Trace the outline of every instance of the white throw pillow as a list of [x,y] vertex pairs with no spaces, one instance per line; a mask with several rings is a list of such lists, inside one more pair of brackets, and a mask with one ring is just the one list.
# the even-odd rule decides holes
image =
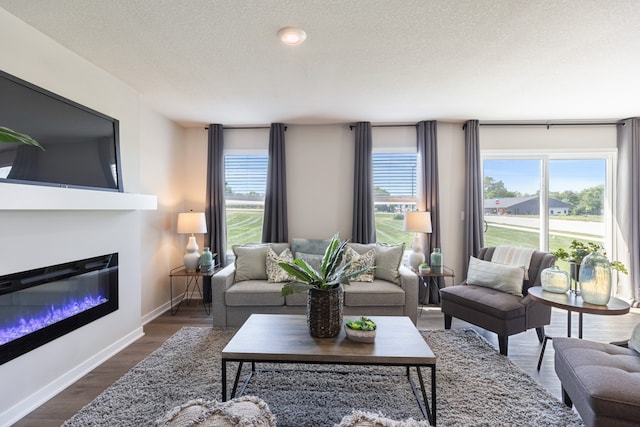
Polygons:
[[474,257],[470,257],[467,275],[467,284],[486,287],[519,296],[522,296],[522,289],[524,277],[524,268],[520,266],[512,266],[480,260]]
[[382,243],[377,243],[375,250],[375,262],[376,268],[374,274],[375,278],[385,280],[400,285],[400,274],[399,270],[404,252],[404,243],[393,245],[389,245]]
[[640,323],[638,323],[634,328],[628,343],[628,347],[640,353]]
[[[347,262],[351,263],[348,273],[360,270],[366,268],[372,268],[375,264],[375,251],[373,248],[362,255],[348,245],[345,251],[345,257]],[[358,282],[373,282],[374,278],[373,268],[367,272],[353,278],[349,281]]]
[[293,262],[293,255],[290,249],[286,248],[279,255],[271,248],[268,249],[266,261],[266,270],[268,282],[276,283],[293,281],[295,278],[280,267],[279,262]]
[[270,249],[269,245],[245,245],[243,246],[237,245],[232,246],[235,257],[235,273],[234,282],[237,282],[249,280],[267,280],[266,269],[266,261],[267,253]]

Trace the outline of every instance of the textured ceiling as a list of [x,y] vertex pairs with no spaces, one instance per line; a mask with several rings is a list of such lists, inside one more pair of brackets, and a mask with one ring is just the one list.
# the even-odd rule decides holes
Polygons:
[[[402,123],[428,119],[459,121],[473,118],[488,121],[561,120],[608,120],[640,115],[640,0],[309,0],[0,0],[1,7],[135,88],[149,107],[187,127],[213,122],[228,124],[267,124],[273,122],[316,124],[367,120],[377,123]],[[299,26],[307,32],[307,39],[301,46],[284,46],[275,35],[282,26]]]

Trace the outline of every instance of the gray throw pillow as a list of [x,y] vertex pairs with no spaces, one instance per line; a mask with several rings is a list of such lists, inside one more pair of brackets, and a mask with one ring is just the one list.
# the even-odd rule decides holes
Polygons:
[[640,323],[638,323],[634,328],[628,343],[628,347],[634,350],[639,353],[640,353]]
[[234,245],[232,248],[235,256],[235,273],[234,282],[237,282],[249,280],[267,280],[266,267],[266,262],[267,254],[270,248],[270,245],[246,245],[242,246],[238,245]]
[[296,258],[304,261],[317,272],[321,275],[321,268],[323,255],[313,254],[304,253],[298,252]]
[[382,243],[377,243],[375,250],[375,278],[385,280],[400,285],[400,277],[399,268],[401,264],[404,251],[405,244],[390,245]]
[[523,296],[522,291],[524,276],[524,268],[521,266],[513,266],[485,261],[470,256],[468,271],[466,280],[467,284],[492,288],[496,290],[512,294],[518,296]]
[[297,238],[293,238],[291,244],[291,249],[295,258],[300,258],[298,253],[310,254],[323,255],[331,240],[329,239],[313,239]]

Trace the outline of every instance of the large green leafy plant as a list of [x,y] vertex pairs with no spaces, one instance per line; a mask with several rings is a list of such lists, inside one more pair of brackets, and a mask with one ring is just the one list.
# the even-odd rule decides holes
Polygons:
[[[592,252],[599,252],[606,257],[607,256],[603,246],[600,244],[592,242],[588,242],[586,243],[575,239],[571,242],[568,253],[564,248],[559,248],[557,251],[549,252],[558,259],[565,260],[580,265],[583,259]],[[611,267],[620,272],[625,274],[629,274],[624,264],[618,261],[611,261],[610,263]]]
[[320,271],[317,271],[305,261],[300,259],[295,259],[291,262],[280,262],[278,265],[297,280],[286,283],[281,290],[281,295],[284,296],[300,292],[305,292],[311,289],[327,290],[335,288],[341,284],[345,285],[349,285],[349,280],[369,271],[376,267],[368,267],[352,271],[350,262],[343,262],[345,250],[347,246],[348,240],[340,241],[338,234],[335,234],[331,240],[322,258]]
[[44,149],[36,140],[29,136],[25,134],[20,133],[8,128],[0,126],[0,142],[7,143],[20,143],[37,147],[43,150]]

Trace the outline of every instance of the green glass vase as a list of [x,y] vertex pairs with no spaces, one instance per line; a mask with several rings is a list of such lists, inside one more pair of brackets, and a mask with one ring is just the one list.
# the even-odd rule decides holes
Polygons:
[[611,277],[611,266],[606,256],[598,252],[592,252],[583,259],[580,266],[580,270],[579,274],[581,295],[584,302],[596,305],[605,305],[610,301],[612,284]]

